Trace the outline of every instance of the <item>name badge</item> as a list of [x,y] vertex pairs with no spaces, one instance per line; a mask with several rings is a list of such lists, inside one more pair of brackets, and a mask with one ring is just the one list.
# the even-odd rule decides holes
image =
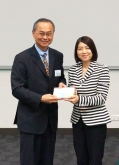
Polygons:
[[61,76],[61,70],[55,70],[55,77],[57,77]]

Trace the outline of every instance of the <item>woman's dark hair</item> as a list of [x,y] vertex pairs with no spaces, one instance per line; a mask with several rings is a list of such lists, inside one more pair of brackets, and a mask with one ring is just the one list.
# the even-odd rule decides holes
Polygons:
[[83,36],[79,38],[78,37],[78,41],[77,39],[75,46],[74,55],[74,57],[77,64],[80,60],[81,61],[78,56],[77,53],[78,46],[80,42],[82,42],[88,46],[92,52],[93,55],[91,61],[96,61],[98,57],[98,55],[96,47],[93,40],[89,37],[87,36]]

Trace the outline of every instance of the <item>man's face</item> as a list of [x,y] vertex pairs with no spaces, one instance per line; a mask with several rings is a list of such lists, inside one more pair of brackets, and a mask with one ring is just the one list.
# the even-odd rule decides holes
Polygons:
[[37,25],[37,27],[35,31],[32,31],[33,37],[35,40],[36,44],[41,50],[46,51],[48,47],[52,42],[54,34],[54,30],[52,24],[49,22],[39,22]]

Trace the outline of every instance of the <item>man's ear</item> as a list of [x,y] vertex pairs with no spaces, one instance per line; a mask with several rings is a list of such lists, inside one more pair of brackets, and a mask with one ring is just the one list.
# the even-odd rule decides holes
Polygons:
[[32,35],[34,39],[34,31],[32,31]]

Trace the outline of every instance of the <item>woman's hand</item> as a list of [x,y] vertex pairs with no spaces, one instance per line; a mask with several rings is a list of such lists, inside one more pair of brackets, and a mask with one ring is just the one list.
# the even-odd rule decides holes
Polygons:
[[68,101],[74,104],[78,103],[79,101],[79,96],[77,95],[72,95],[74,96],[69,96],[71,97],[67,98],[63,100]]
[[79,96],[77,95],[77,91],[75,86],[70,86],[74,88],[74,95],[71,96],[67,98],[66,98],[62,100],[68,101],[74,104],[78,103],[79,99]]
[[74,95],[77,95],[77,91],[75,86],[71,86],[74,88]]

